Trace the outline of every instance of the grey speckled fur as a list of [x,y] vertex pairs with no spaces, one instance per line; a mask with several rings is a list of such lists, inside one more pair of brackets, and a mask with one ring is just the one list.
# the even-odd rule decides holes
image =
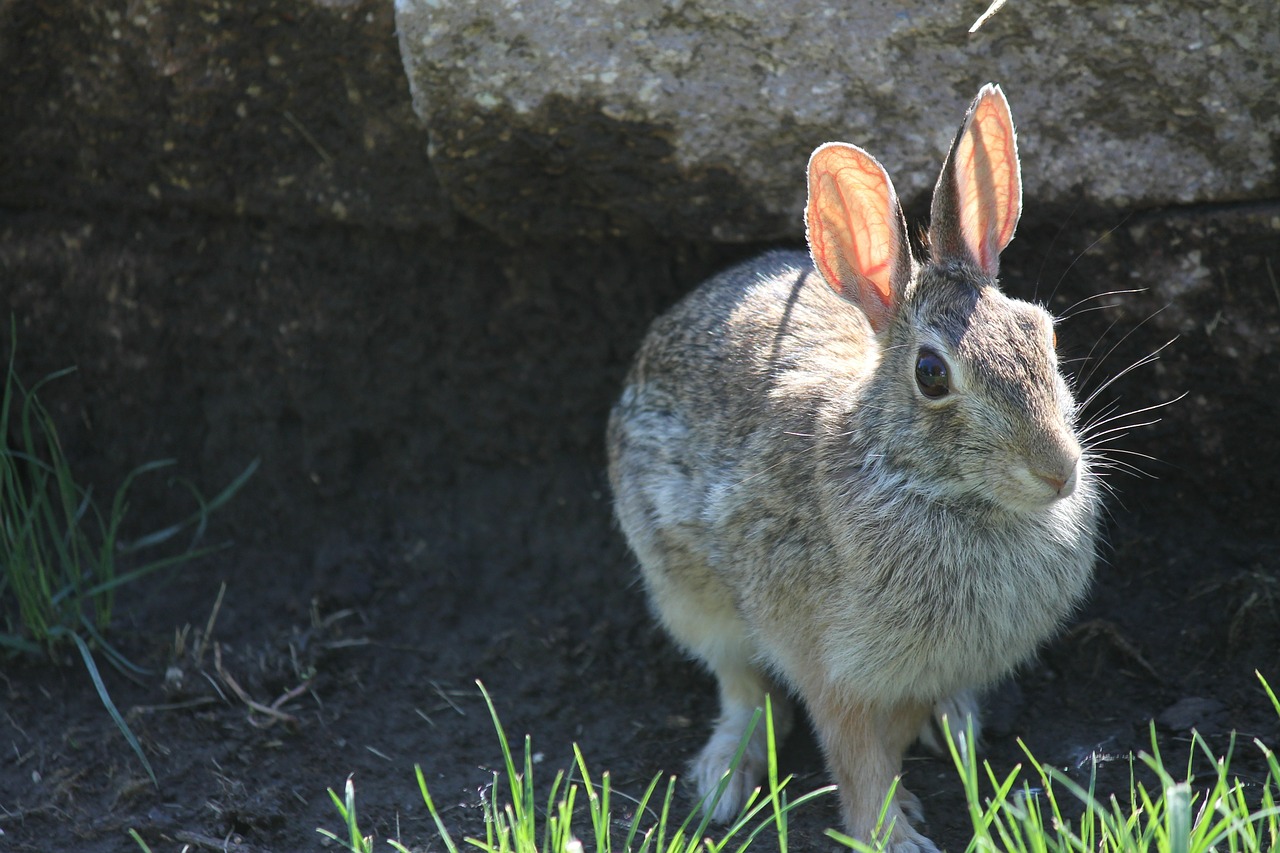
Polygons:
[[[918,735],[933,709],[977,716],[972,691],[1010,672],[1062,623],[1085,594],[1094,562],[1100,490],[1075,432],[1075,402],[1057,367],[1051,317],[1039,307],[1007,297],[995,285],[995,258],[1012,234],[1021,200],[1012,128],[1000,90],[987,86],[972,106],[935,190],[930,261],[921,267],[910,256],[900,212],[886,176],[881,200],[890,214],[883,234],[898,241],[891,269],[832,281],[823,271],[857,266],[856,252],[826,255],[832,222],[814,222],[820,148],[811,164],[810,255],[774,252],[711,279],[653,324],[608,424],[610,471],[618,519],[639,561],[655,612],[672,636],[717,675],[723,712],[692,773],[702,795],[714,790],[757,707],[772,693],[780,733],[790,729],[789,694],[807,704],[841,793],[847,829],[866,840],[909,742]],[[758,732],[714,815],[723,821],[736,813],[764,770],[764,743]],[[920,819],[918,802],[901,787],[891,809],[890,849],[900,852],[936,849],[906,818]],[[949,369],[950,393],[934,401],[916,385],[921,347],[941,354]],[[878,162],[845,145],[836,155],[874,183]],[[867,290],[874,275],[887,282],[888,313]],[[984,164],[1009,148],[994,192]],[[986,236],[1003,228],[995,246]]]

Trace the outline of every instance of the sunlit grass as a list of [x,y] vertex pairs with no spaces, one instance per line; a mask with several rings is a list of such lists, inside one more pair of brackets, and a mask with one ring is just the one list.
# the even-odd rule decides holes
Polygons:
[[[1230,764],[1236,746],[1234,734],[1226,754],[1218,757],[1199,734],[1194,732],[1186,769],[1176,776],[1163,759],[1152,725],[1151,752],[1137,755],[1128,791],[1120,795],[1099,795],[1093,771],[1087,786],[1080,785],[1055,768],[1042,764],[1022,745],[1037,785],[1017,781],[1022,768],[1015,768],[1002,778],[986,761],[980,769],[975,757],[951,745],[951,754],[963,783],[974,833],[966,851],[1006,851],[1010,853],[1128,853],[1135,850],[1156,853],[1207,853],[1211,851],[1255,851],[1275,849],[1280,836],[1280,811],[1275,803],[1280,785],[1280,766],[1271,748],[1255,739],[1269,770],[1261,786],[1247,785],[1231,773]],[[1197,754],[1207,759],[1213,771],[1197,776],[1192,770]],[[1146,767],[1155,778],[1154,786],[1137,780],[1136,769]],[[1278,716],[1280,703],[1266,681],[1258,676]],[[990,785],[990,794],[982,794],[983,783]]]
[[[788,851],[787,819],[793,810],[835,789],[831,785],[790,800],[788,789],[792,777],[779,779],[771,707],[753,721],[747,739],[762,718],[767,729],[768,771],[764,786],[755,793],[732,823],[709,836],[710,814],[729,783],[727,772],[706,810],[699,805],[681,819],[675,810],[676,777],[656,775],[636,802],[630,820],[618,821],[614,789],[609,772],[594,778],[580,749],[575,745],[572,769],[555,773],[542,810],[535,785],[531,737],[525,736],[523,754],[518,762],[488,692],[481,686],[501,749],[504,764],[483,802],[485,838],[463,838],[464,845],[489,853],[574,853],[585,849],[605,853],[717,853],[746,850],[771,827],[780,853]],[[361,831],[356,818],[353,782],[348,778],[345,799],[328,790],[344,823],[344,832],[317,830],[355,853],[371,853],[373,841]],[[419,791],[436,826],[440,841],[450,853],[458,853],[460,847],[445,824],[427,785],[421,766],[415,766]],[[410,853],[399,840],[387,841],[399,853]],[[746,738],[733,763],[736,767],[745,748]]]
[[[1136,756],[1128,790],[1116,795],[1099,795],[1093,775],[1085,786],[1037,760],[1023,745],[1030,782],[1019,766],[1002,775],[970,750],[959,748],[943,726],[967,804],[973,832],[964,853],[1228,853],[1280,849],[1280,763],[1269,746],[1255,740],[1269,770],[1261,786],[1246,784],[1230,772],[1235,738],[1224,756],[1216,756],[1201,736],[1193,734],[1191,755],[1181,771],[1170,769],[1158,747],[1153,726],[1151,752]],[[768,830],[766,849],[788,851],[788,818],[796,808],[835,789],[831,786],[789,800],[790,777],[779,780],[771,712],[760,717],[767,726],[769,769],[765,783],[730,826],[712,829],[701,804],[681,820],[674,814],[676,777],[655,776],[637,801],[631,818],[619,820],[609,773],[595,779],[576,744],[571,771],[556,773],[544,801],[536,798],[531,741],[527,736],[518,762],[488,694],[484,693],[505,763],[482,802],[486,836],[455,841],[428,789],[421,766],[415,767],[420,793],[434,822],[439,843],[450,853],[472,848],[489,853],[577,853],[586,849],[600,853],[743,853]],[[343,833],[317,830],[355,853],[372,853],[376,841],[362,832],[356,819],[354,784],[348,779],[344,798],[329,790],[344,825]],[[885,843],[863,844],[832,830],[827,836],[860,853],[883,850]],[[1196,756],[1208,759],[1212,770],[1198,776],[1192,771]],[[1280,717],[1280,702],[1263,679],[1262,686]],[[1137,780],[1139,768],[1147,768],[1155,784]],[[410,853],[400,840],[386,840],[395,851]],[[880,827],[876,837],[887,838],[891,827]]]

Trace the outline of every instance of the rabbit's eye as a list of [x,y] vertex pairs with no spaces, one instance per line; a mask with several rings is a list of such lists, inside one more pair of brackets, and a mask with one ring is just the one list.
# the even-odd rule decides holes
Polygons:
[[920,390],[926,397],[935,399],[943,397],[949,393],[949,370],[946,363],[939,354],[929,348],[921,348],[918,353],[915,371],[917,383]]

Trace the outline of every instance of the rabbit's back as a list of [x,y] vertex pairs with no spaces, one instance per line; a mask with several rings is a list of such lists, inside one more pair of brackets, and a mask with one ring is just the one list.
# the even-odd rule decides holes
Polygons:
[[787,451],[787,445],[760,447],[769,435],[813,435],[814,421],[831,395],[857,386],[871,370],[869,332],[863,312],[831,291],[815,272],[807,253],[777,251],[723,272],[696,289],[654,323],[640,348],[608,427],[610,473],[620,521],[630,540],[678,536],[686,546],[706,553],[716,550],[712,529],[724,520],[719,504],[746,485],[756,465],[785,469],[781,459],[761,455]]
[[866,318],[858,308],[837,295],[817,276],[807,254],[780,250],[728,270],[703,284],[654,322],[635,359],[612,419],[624,423],[647,412],[676,419],[689,429],[680,442],[687,452],[712,457],[734,456],[743,440],[765,424],[804,423],[808,409],[801,390],[811,388],[815,398],[831,397],[832,390],[857,384],[873,368],[874,348]]

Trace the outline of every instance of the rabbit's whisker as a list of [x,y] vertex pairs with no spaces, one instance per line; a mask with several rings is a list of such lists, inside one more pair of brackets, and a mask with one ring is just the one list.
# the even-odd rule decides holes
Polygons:
[[[1136,332],[1142,327],[1168,308],[1167,305],[1149,315],[1131,328],[1104,354],[1081,380],[1080,384],[1082,388],[1086,387],[1092,379],[1095,374],[1097,369],[1123,344]],[[1145,362],[1142,360],[1122,370],[1119,374],[1110,378],[1102,387],[1105,387],[1138,365]],[[1162,351],[1176,340],[1176,336],[1157,349],[1145,358],[1156,355]],[[1088,400],[1091,400],[1098,392],[1094,391],[1089,397],[1084,405],[1088,406]],[[1116,325],[1113,322],[1108,328],[1107,333]],[[1090,357],[1092,357],[1094,351],[1092,348],[1090,352]]]
[[1118,380],[1135,370],[1159,360],[1160,354],[1178,339],[1175,337],[1166,342],[1150,353],[1142,357],[1106,380],[1087,396],[1081,405],[1082,409],[1087,407],[1103,392]]
[[1112,400],[1107,402],[1103,408],[1090,416],[1079,429],[1080,433],[1086,433],[1092,428],[1108,419],[1112,418],[1120,407],[1120,400]]
[[[1109,440],[1114,441],[1120,440],[1130,435],[1128,427],[1119,427],[1107,433]],[[1090,449],[1102,452],[1107,449],[1096,441],[1102,436],[1087,437],[1084,442]],[[1137,425],[1141,427],[1146,425]]]
[[1093,367],[1089,368],[1083,375],[1078,374],[1075,383],[1078,388],[1082,388],[1088,382],[1101,360],[1095,360],[1095,354],[1098,348],[1111,332],[1120,322],[1120,318],[1116,317],[1096,340],[1082,360],[1086,364],[1097,361]]
[[1065,314],[1057,317],[1054,323],[1060,323],[1069,321],[1085,314],[1119,307],[1122,303],[1116,302],[1092,306],[1081,309],[1071,314]]
[[1114,461],[1097,466],[1104,475],[1112,471],[1150,479],[1159,479],[1156,475],[1130,463],[1119,461]]
[[[1092,438],[1102,434],[1096,432],[1099,428],[1111,423],[1127,418],[1153,412],[1174,404],[1186,398],[1188,392],[1184,392],[1177,397],[1141,408],[1132,410],[1119,414],[1113,414],[1118,405],[1117,401],[1112,403],[1107,408],[1085,423],[1081,429],[1081,433],[1088,438]],[[1162,420],[1158,418],[1148,423],[1135,424],[1131,426],[1150,426]]]
[[[1127,436],[1132,430],[1145,427],[1153,426],[1161,422],[1160,417],[1148,421],[1123,424],[1104,430],[1086,432],[1083,437],[1085,442],[1093,444],[1098,440],[1108,436]],[[1129,415],[1120,415],[1108,420],[1113,421]]]
[[[1095,300],[1115,296],[1140,294],[1146,292],[1149,288],[1134,288],[1130,289],[1106,291],[1086,296],[1064,310],[1057,318],[1057,322],[1065,322],[1078,315],[1071,313],[1081,306]],[[1107,305],[1090,307],[1090,311],[1102,308],[1115,307],[1121,304],[1117,302]]]
[[1118,460],[1110,459],[1110,454],[1122,454],[1137,457],[1149,461],[1162,464],[1162,460],[1154,456],[1137,451],[1123,448],[1111,447],[1098,448],[1106,460],[1113,462]]

